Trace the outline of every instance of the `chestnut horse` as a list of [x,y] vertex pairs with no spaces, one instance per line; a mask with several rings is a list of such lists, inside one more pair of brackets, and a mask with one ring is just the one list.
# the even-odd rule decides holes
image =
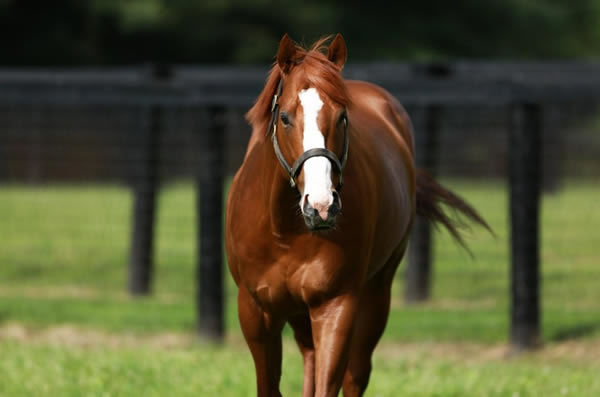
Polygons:
[[486,224],[466,203],[415,168],[412,125],[404,109],[390,94],[380,87],[362,81],[344,81],[341,75],[347,52],[343,38],[338,33],[326,51],[322,39],[310,51],[295,45],[287,35],[282,38],[276,60],[262,92],[247,115],[253,129],[244,161],[233,181],[228,199],[226,218],[226,248],[230,271],[238,287],[238,310],[242,331],[254,359],[259,396],[279,396],[282,353],[281,331],[286,322],[291,326],[304,360],[303,396],[337,396],[342,387],[345,396],[360,396],[366,388],[370,374],[372,353],[384,330],[389,313],[392,279],[405,251],[414,217],[418,214],[443,223],[458,237],[454,223],[441,211],[441,203],[457,210],[478,223]]

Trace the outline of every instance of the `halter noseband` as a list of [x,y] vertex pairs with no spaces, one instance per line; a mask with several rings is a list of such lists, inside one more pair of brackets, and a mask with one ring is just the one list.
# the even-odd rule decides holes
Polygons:
[[271,118],[267,130],[267,134],[271,133],[271,138],[276,156],[284,169],[289,175],[291,188],[297,188],[296,180],[304,163],[309,159],[313,157],[324,157],[328,159],[334,167],[339,175],[338,183],[335,189],[339,192],[343,185],[343,172],[348,156],[348,152],[349,140],[347,130],[347,120],[344,120],[344,136],[343,153],[341,159],[338,159],[337,155],[331,151],[325,148],[315,148],[304,151],[291,167],[283,155],[279,146],[276,133],[277,119],[279,112],[279,106],[278,101],[282,91],[282,85],[283,79],[280,79],[276,93],[273,98],[271,109]]

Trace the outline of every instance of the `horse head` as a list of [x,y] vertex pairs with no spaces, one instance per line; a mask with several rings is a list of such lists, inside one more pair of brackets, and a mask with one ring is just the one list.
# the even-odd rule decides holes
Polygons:
[[324,39],[319,41],[312,49],[307,50],[295,45],[286,33],[282,38],[277,54],[275,69],[279,78],[276,91],[273,96],[271,108],[271,119],[266,132],[271,135],[275,154],[289,178],[291,186],[297,190],[300,196],[299,205],[307,227],[312,230],[328,229],[335,226],[337,217],[342,207],[340,192],[343,182],[343,171],[348,153],[348,118],[347,107],[350,102],[341,73],[346,57],[347,52],[344,40],[339,34],[333,39],[325,55]]

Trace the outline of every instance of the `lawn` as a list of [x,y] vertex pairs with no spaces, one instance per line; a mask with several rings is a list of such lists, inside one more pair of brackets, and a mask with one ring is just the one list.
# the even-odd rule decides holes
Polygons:
[[[169,334],[183,340],[192,336],[196,321],[193,303],[195,255],[194,190],[188,183],[165,185],[160,195],[155,249],[156,275],[152,297],[132,299],[125,292],[132,197],[125,187],[93,185],[63,185],[39,186],[5,185],[0,187],[0,320],[0,371],[8,381],[0,381],[0,395],[207,395],[247,396],[253,389],[253,371],[237,325],[232,282],[227,278],[227,346],[219,348],[188,342],[166,347],[143,341]],[[475,228],[467,239],[475,258],[456,246],[444,231],[435,235],[435,264],[433,297],[427,304],[408,307],[403,304],[401,273],[396,281],[392,313],[376,363],[369,395],[461,396],[600,395],[597,361],[569,354],[568,343],[585,352],[598,351],[600,336],[600,293],[596,226],[600,224],[600,212],[594,210],[593,198],[599,195],[600,187],[591,183],[572,182],[558,193],[544,196],[542,210],[542,279],[543,339],[549,352],[507,361],[497,353],[506,342],[508,326],[508,282],[507,197],[505,185],[495,182],[449,181],[448,185],[472,202],[494,228],[497,237]],[[292,395],[299,395],[301,361],[295,352],[286,355],[282,390]],[[101,334],[84,346],[43,336],[59,327],[69,327],[74,335]],[[24,328],[27,337],[16,337],[8,331],[14,327]],[[294,351],[288,337],[285,351]],[[108,341],[125,338],[126,342],[114,344]]]
[[[224,348],[213,347],[187,341],[164,346],[153,340],[142,341],[120,336],[104,338],[94,335],[88,343],[58,342],[56,337],[37,337],[32,341],[0,342],[0,372],[2,376],[0,395],[25,397],[66,396],[249,396],[254,395],[254,376],[253,365],[241,341],[232,339]],[[504,359],[497,348],[486,349],[479,346],[426,344],[397,347],[384,345],[374,360],[374,370],[367,396],[518,396],[522,397],[555,396],[597,396],[600,392],[600,380],[597,375],[600,363],[586,359],[570,360],[553,356],[552,352],[511,359]],[[302,362],[298,354],[284,354],[295,349],[287,340],[284,349],[282,392],[284,396],[299,396],[301,391]],[[121,345],[113,338],[122,338],[127,345]]]

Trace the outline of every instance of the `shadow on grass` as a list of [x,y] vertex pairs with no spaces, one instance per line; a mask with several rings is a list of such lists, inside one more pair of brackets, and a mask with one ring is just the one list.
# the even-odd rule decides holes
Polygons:
[[592,323],[582,324],[557,330],[549,339],[556,342],[561,342],[576,339],[583,338],[600,332],[600,322]]

